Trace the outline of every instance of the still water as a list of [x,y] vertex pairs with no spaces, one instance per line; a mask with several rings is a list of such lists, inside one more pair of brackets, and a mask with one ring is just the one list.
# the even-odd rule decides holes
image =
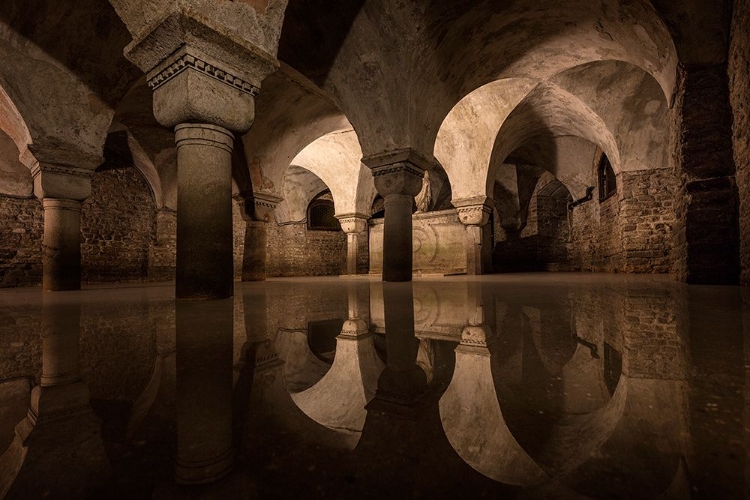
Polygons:
[[747,498],[750,482],[750,348],[744,333],[749,326],[748,292],[739,288],[685,286],[665,278],[606,275],[538,274],[428,279],[394,285],[367,279],[285,279],[237,284],[233,300],[207,302],[174,300],[172,285],[94,287],[78,292],[42,293],[37,289],[0,291],[0,453],[0,494],[8,498],[338,498]]

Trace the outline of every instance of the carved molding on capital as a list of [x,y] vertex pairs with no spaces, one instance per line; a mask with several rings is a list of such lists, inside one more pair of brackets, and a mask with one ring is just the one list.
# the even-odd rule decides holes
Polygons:
[[470,225],[483,226],[489,222],[489,218],[492,211],[488,197],[481,196],[458,200],[453,200],[453,205],[455,206],[459,216],[459,220],[465,225]]
[[423,172],[430,169],[433,163],[415,150],[410,148],[401,149],[367,156],[362,158],[362,162],[367,166],[374,171],[380,167],[385,167],[396,164],[405,163],[413,165],[417,168],[417,171],[421,170],[420,178],[424,176]]
[[248,222],[267,222],[271,219],[273,212],[283,198],[270,193],[258,192],[242,192],[233,197],[240,205],[241,213],[244,220]]
[[475,325],[477,326],[467,325],[462,330],[460,343],[462,346],[479,347],[486,347],[492,342],[492,335],[490,330],[484,325]]
[[351,318],[344,322],[339,338],[360,339],[364,339],[371,335],[370,333],[368,324],[363,319],[353,319]]
[[235,74],[233,70],[227,68],[219,62],[195,50],[185,46],[162,63],[149,73],[147,82],[149,87],[154,91],[184,71],[194,70],[199,72],[250,95],[255,96],[259,91],[259,87]]
[[[237,35],[230,29],[210,17],[202,16],[192,9],[178,6],[176,10],[133,33],[133,41],[124,49],[125,56],[147,74],[149,80],[164,68],[165,62],[170,61],[186,47],[191,47],[190,52],[200,60],[258,88],[265,77],[277,70],[279,63],[275,56],[265,49]],[[219,76],[213,73],[214,79]],[[236,85],[232,80],[231,85]]]
[[352,213],[350,214],[343,214],[334,216],[340,221],[341,225],[342,231],[348,234],[351,233],[361,233],[367,230],[369,217],[365,214],[357,213]]

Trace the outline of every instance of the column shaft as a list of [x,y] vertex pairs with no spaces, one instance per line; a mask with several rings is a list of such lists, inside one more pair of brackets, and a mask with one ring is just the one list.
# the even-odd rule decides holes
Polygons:
[[356,233],[347,233],[347,274],[352,275],[357,274],[358,252],[359,244],[359,235]]
[[383,281],[392,282],[398,282],[411,281],[413,260],[412,217],[413,196],[406,194],[386,194],[385,199],[385,212],[383,242]]
[[264,281],[266,277],[267,228],[267,223],[262,221],[247,221],[246,226],[243,260],[242,277],[242,282],[253,281]]
[[467,275],[479,275],[483,274],[482,257],[482,227],[477,225],[468,225],[465,230],[466,238],[467,262]]
[[177,125],[175,129],[178,158],[177,260],[176,279],[176,295],[178,299],[220,299],[230,297],[233,291],[233,241],[231,193],[232,188],[231,159],[233,136],[227,129],[213,125],[188,123]]
[[81,202],[74,200],[43,198],[44,216],[43,257],[43,289],[49,291],[79,290],[81,286],[81,265],[80,232]]

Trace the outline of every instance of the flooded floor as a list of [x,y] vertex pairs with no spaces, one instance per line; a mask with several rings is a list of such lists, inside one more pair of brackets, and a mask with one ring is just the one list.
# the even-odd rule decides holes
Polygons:
[[746,498],[750,489],[750,345],[744,332],[750,327],[750,289],[688,286],[660,277],[577,274],[521,274],[478,277],[422,278],[410,283],[384,283],[370,279],[310,278],[236,284],[235,297],[224,301],[174,301],[173,285],[112,285],[71,292],[43,293],[38,289],[0,290],[0,453],[0,494],[7,498],[337,498]]

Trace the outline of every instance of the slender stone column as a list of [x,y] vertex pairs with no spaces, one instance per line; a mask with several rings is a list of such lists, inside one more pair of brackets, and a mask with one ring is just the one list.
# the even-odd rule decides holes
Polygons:
[[363,158],[362,162],[371,168],[376,188],[385,199],[385,213],[383,243],[383,281],[401,282],[411,281],[413,260],[412,211],[415,196],[419,193],[422,187],[424,172],[429,166],[429,161],[410,148],[397,151]]
[[30,169],[34,180],[34,195],[42,201],[44,210],[43,261],[43,290],[50,291],[79,290],[81,286],[81,244],[80,222],[82,202],[91,195],[91,179],[96,168],[104,160],[99,156],[62,147],[55,148],[31,145],[19,157]]
[[454,200],[453,203],[457,208],[460,220],[466,227],[467,275],[482,275],[485,271],[484,267],[485,255],[488,251],[484,244],[484,226],[488,223],[491,212],[489,201],[486,197],[479,197],[470,199],[458,200]]
[[231,158],[233,139],[232,133],[222,127],[206,124],[180,124],[175,127],[178,166],[177,241],[176,298],[218,299],[231,297],[233,288],[233,259],[231,191],[232,187]]
[[[347,235],[347,275],[353,275],[360,274],[359,264],[360,258],[360,254],[362,247],[362,243],[366,242],[367,234],[366,235],[368,217],[363,214],[346,214],[336,216],[340,221],[342,229]],[[367,273],[366,268],[361,272]]]
[[80,224],[82,201],[50,198],[44,198],[42,202],[44,210],[43,258],[43,288],[47,291],[78,290],[81,286],[81,244]]
[[240,193],[235,198],[238,203],[241,215],[246,224],[241,278],[243,282],[252,281],[264,281],[266,277],[266,269],[268,225],[273,218],[273,212],[282,198],[271,194],[258,192],[259,193]]

